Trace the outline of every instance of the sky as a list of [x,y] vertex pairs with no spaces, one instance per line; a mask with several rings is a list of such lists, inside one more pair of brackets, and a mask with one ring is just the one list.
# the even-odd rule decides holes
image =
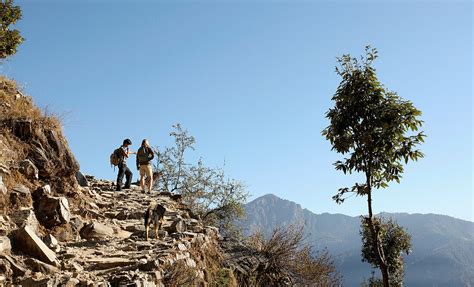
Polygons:
[[421,146],[426,158],[407,164],[402,182],[374,194],[374,211],[445,214],[470,221],[474,220],[472,166],[473,5],[471,1],[65,1],[15,1],[23,9],[23,19],[17,25],[25,40],[15,55],[0,65],[1,73],[16,80],[25,93],[32,96],[38,105],[63,119],[65,133],[83,173],[114,180],[117,171],[109,166],[109,155],[126,138],[131,138],[135,149],[144,137],[155,146],[168,146],[173,143],[169,135],[172,124],[179,123],[196,138],[195,151],[189,152],[189,162],[202,157],[206,166],[221,167],[225,161],[226,174],[245,183],[252,199],[268,193],[293,201],[315,213],[340,213],[355,216],[368,213],[365,198],[351,197],[339,206],[331,198],[340,187],[351,186],[358,178],[335,171],[331,163],[342,158],[320,134],[328,124],[325,113],[333,105],[331,99],[341,79],[335,74],[336,57],[347,53],[359,57],[368,43],[379,50],[379,57],[374,65],[380,80],[386,88],[413,102],[423,113],[426,142]]

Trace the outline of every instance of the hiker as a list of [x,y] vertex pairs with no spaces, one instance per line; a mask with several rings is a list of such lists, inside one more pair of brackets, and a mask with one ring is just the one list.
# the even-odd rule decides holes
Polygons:
[[153,181],[153,171],[151,161],[154,157],[154,153],[147,139],[144,139],[142,142],[141,147],[138,149],[136,158],[137,170],[139,170],[140,178],[140,186],[142,191],[146,193],[146,188],[145,177],[146,175],[146,180],[148,184],[149,190],[148,192],[151,193]]
[[118,149],[118,156],[119,158],[118,169],[117,184],[116,191],[120,191],[122,190],[122,183],[124,175],[125,175],[126,179],[125,185],[123,187],[125,189],[129,189],[131,184],[132,176],[133,175],[130,169],[126,166],[126,161],[130,154],[135,154],[137,153],[129,151],[129,146],[133,144],[132,143],[130,139],[125,139],[123,142],[122,146]]

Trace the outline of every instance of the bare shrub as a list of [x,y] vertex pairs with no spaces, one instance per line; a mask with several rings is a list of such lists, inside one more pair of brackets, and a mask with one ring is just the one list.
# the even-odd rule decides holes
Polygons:
[[268,260],[258,268],[255,280],[257,285],[262,286],[280,286],[284,285],[303,286],[341,286],[341,277],[337,271],[331,257],[327,251],[314,254],[310,246],[303,244],[304,239],[302,226],[292,225],[284,228],[282,227],[275,228],[270,236],[267,240],[260,231],[249,237],[248,244]]
[[164,271],[162,282],[165,286],[173,287],[177,287],[196,286],[199,280],[197,274],[196,269],[190,267],[186,265],[185,261],[179,260],[173,264],[169,263],[166,263],[163,269]]

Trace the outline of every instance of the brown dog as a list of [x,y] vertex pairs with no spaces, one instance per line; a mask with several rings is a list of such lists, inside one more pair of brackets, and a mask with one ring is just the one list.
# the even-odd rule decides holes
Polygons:
[[158,231],[161,227],[164,216],[164,215],[166,211],[165,207],[159,204],[153,204],[152,202],[148,208],[145,213],[144,216],[144,220],[146,232],[146,240],[148,240],[148,235],[150,226],[153,222],[154,228],[155,237],[157,240],[158,236]]

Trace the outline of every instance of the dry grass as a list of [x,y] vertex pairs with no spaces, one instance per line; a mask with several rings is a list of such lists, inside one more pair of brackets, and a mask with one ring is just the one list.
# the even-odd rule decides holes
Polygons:
[[222,252],[218,244],[211,241],[202,245],[198,246],[194,246],[188,250],[191,256],[204,271],[205,281],[211,283],[211,286],[221,286],[219,285],[212,285],[212,282],[215,282],[217,280],[218,274],[221,269],[222,259]]
[[59,130],[61,129],[61,124],[60,117],[47,111],[47,109],[43,111],[34,105],[32,98],[24,95],[18,88],[15,82],[0,75],[0,122],[4,122],[12,120],[29,120],[50,129]]
[[173,264],[167,263],[164,266],[163,271],[164,269],[164,274],[162,282],[165,286],[174,287],[187,287],[196,286],[199,280],[197,274],[196,269],[191,267],[187,266],[184,260],[179,260]]

